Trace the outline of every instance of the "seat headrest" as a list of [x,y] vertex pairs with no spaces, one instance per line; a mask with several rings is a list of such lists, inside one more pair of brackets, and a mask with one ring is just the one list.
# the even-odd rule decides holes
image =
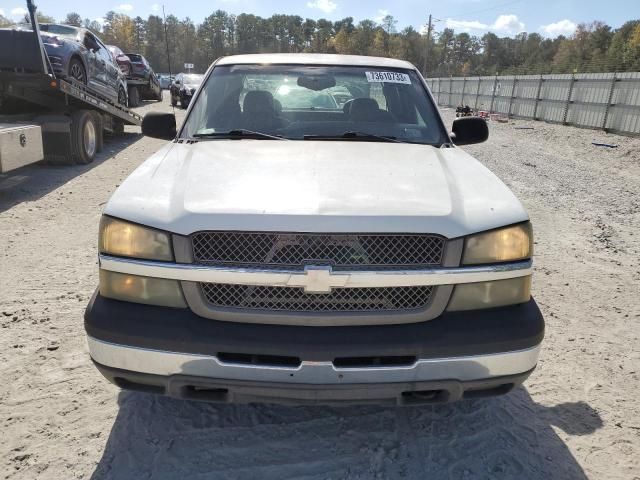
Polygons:
[[243,103],[243,112],[253,114],[261,114],[267,113],[272,114],[275,112],[273,95],[267,91],[254,90],[256,91],[250,91],[246,93]]
[[371,98],[355,98],[351,103],[349,110],[350,117],[354,120],[365,120],[369,119],[373,116],[377,115],[379,111],[379,107],[377,101]]

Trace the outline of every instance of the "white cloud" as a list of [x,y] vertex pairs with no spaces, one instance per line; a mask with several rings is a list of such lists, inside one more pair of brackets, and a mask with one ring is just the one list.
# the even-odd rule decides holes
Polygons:
[[514,34],[524,31],[525,27],[524,23],[521,22],[515,14],[499,15],[493,24],[486,24],[476,20],[462,20],[446,19],[445,24],[446,27],[456,30],[461,30],[466,32],[470,32],[474,30],[485,31],[494,31],[502,33]]
[[546,25],[541,26],[540,29],[542,31],[548,36],[555,37],[559,35],[563,35],[568,36],[574,34],[577,27],[575,23],[567,19],[565,19],[560,21]]
[[509,33],[518,33],[524,31],[525,27],[524,23],[521,22],[516,15],[511,14],[509,15],[501,15],[497,18],[492,27],[493,30],[501,31]]
[[101,25],[104,25],[105,21],[106,20],[102,17],[99,17],[94,19],[95,22]]
[[311,1],[307,3],[307,8],[318,9],[326,13],[331,13],[337,8],[337,4],[331,0],[314,0],[316,1]]
[[21,7],[15,7],[17,8],[13,8],[10,13],[12,17],[21,17],[27,14],[28,14],[28,12],[25,8]]
[[154,12],[159,12],[160,10],[160,5],[156,3],[155,3],[151,6],[151,10]]
[[466,21],[462,20],[460,21],[451,19],[447,19],[445,23],[446,27],[456,30],[462,30],[468,32],[472,30],[488,30],[490,26],[482,23],[478,21]]
[[4,10],[2,9],[0,9],[0,16],[4,16],[5,14]]
[[115,6],[115,10],[126,12],[130,12],[134,9],[133,5],[129,4],[121,4],[116,7]]
[[376,23],[380,24],[386,16],[390,14],[390,13],[388,10],[384,9],[380,9],[378,10],[378,14],[374,19]]

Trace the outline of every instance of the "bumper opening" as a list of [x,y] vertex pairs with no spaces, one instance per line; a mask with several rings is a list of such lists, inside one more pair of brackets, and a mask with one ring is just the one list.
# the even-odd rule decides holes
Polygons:
[[354,368],[373,367],[396,366],[412,366],[417,360],[415,356],[373,356],[371,357],[339,357],[334,359],[333,364],[336,368]]
[[252,365],[265,366],[298,367],[301,363],[301,359],[297,357],[274,355],[250,354],[237,353],[219,352],[216,357],[222,362],[231,364]]
[[423,390],[402,392],[402,404],[407,405],[421,405],[433,403],[441,403],[449,401],[451,396],[449,390],[437,389],[432,390]]
[[512,383],[507,383],[495,386],[488,388],[476,388],[478,389],[471,388],[464,392],[463,398],[468,399],[489,397],[493,396],[502,395],[508,393],[516,387],[516,385]]

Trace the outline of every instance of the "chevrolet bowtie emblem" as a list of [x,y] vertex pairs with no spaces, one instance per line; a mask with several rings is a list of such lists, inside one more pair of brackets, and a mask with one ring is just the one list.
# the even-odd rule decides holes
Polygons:
[[331,293],[333,287],[344,287],[349,279],[349,275],[342,274],[333,274],[331,266],[306,266],[304,272],[300,274],[292,274],[286,285],[293,287],[303,287],[306,293],[326,294]]

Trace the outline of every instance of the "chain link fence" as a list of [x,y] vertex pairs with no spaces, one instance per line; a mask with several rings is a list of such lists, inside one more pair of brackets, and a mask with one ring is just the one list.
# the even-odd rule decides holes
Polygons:
[[640,135],[640,72],[596,73],[465,77],[428,78],[427,82],[439,106],[453,107],[467,105],[477,110],[482,110],[515,118],[531,119],[633,135]]

